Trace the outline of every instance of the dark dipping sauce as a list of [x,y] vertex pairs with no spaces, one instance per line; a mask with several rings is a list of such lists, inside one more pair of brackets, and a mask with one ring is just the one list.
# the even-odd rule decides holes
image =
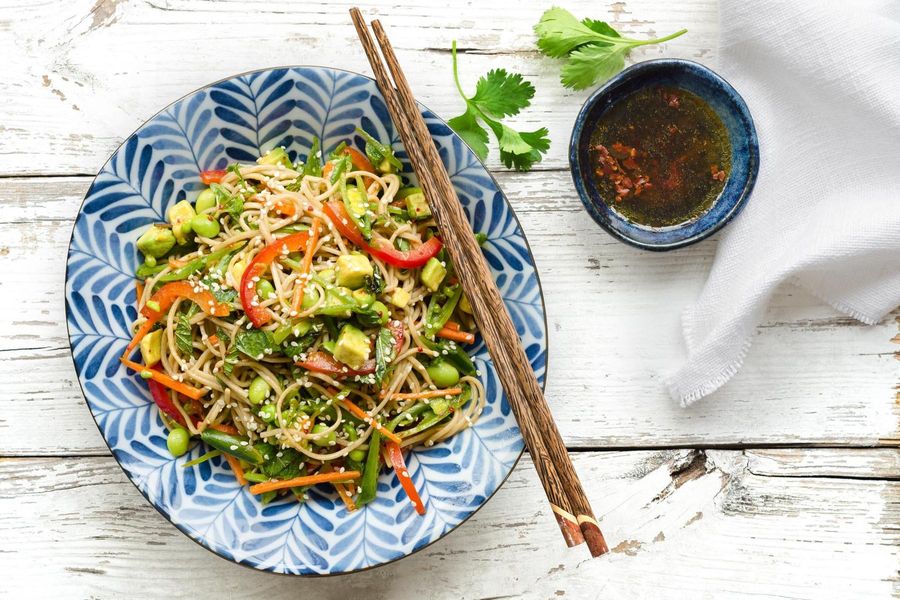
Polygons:
[[593,159],[594,180],[603,200],[627,219],[643,225],[658,227],[678,224],[691,220],[708,210],[723,189],[731,165],[731,148],[727,130],[719,117],[707,103],[695,94],[674,87],[650,86],[636,91],[615,103],[601,115],[591,138],[591,155]]

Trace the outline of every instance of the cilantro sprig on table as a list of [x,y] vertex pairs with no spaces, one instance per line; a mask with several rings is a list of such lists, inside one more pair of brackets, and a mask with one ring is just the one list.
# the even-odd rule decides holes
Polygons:
[[686,33],[686,28],[659,39],[639,40],[623,37],[606,22],[587,18],[580,21],[567,10],[554,6],[545,12],[534,28],[538,38],[537,44],[540,51],[549,56],[559,58],[568,57],[561,71],[561,80],[564,86],[576,89],[583,89],[608,79],[624,68],[624,57],[632,48],[665,42]]
[[448,121],[449,124],[483,161],[487,158],[489,134],[481,122],[492,131],[498,142],[501,160],[507,167],[522,171],[529,170],[549,148],[548,129],[542,128],[529,132],[518,132],[501,121],[504,117],[513,116],[529,106],[535,90],[532,84],[516,73],[509,73],[503,69],[493,69],[477,81],[475,95],[467,97],[459,81],[455,39],[452,44],[453,75],[458,91],[467,104],[464,113]]

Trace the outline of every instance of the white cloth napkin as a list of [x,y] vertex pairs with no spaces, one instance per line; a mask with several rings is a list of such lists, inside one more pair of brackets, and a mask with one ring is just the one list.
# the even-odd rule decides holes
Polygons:
[[743,213],[724,230],[708,280],[697,301],[682,313],[688,360],[665,380],[672,396],[685,407],[721,387],[738,371],[751,344],[751,338],[776,287],[787,280],[806,289],[841,312],[870,325],[877,322],[900,303],[900,0],[835,1],[831,0],[722,0],[720,7],[721,38],[719,71],[747,101],[758,131],[761,159],[757,184]]

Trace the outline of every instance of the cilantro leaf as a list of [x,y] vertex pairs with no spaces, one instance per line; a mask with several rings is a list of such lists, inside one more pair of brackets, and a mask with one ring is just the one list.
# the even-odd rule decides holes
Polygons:
[[561,80],[564,86],[576,89],[584,89],[600,81],[605,81],[620,71],[624,68],[624,55],[627,50],[623,47],[613,52],[607,47],[588,45],[571,53],[568,60],[563,66],[561,72]]
[[[583,44],[594,41],[603,41],[602,36],[592,27],[580,21],[567,10],[557,7],[553,7],[544,13],[538,23],[533,27],[538,39],[537,44],[539,49],[545,54],[552,57],[564,57],[574,49]],[[596,26],[597,21],[593,21],[592,25]]]
[[607,23],[603,21],[596,20],[588,18],[582,19],[581,23],[593,31],[600,34],[612,37],[621,37],[620,34]]
[[449,120],[448,124],[473,150],[482,161],[488,156],[488,132],[483,125],[489,128],[497,139],[502,161],[509,167],[526,170],[540,160],[549,147],[546,129],[542,128],[534,132],[521,133],[499,121],[502,117],[514,115],[529,105],[534,93],[534,86],[518,74],[511,74],[500,68],[489,72],[477,82],[475,96],[467,97],[461,87],[458,76],[456,45],[455,40],[452,45],[453,74],[458,91],[466,103],[466,109],[464,113]]
[[606,22],[588,18],[580,21],[565,9],[554,7],[545,12],[534,28],[538,37],[537,46],[546,55],[559,58],[569,57],[561,72],[561,81],[568,88],[583,89],[612,77],[624,68],[624,57],[634,47],[665,42],[686,33],[685,28],[662,38],[647,40],[638,40],[623,37]]
[[495,117],[502,117],[516,114],[521,110],[529,106],[535,91],[534,86],[517,73],[510,74],[503,69],[493,69],[476,82],[476,93],[471,99],[481,110]]
[[448,124],[471,148],[482,161],[487,159],[488,152],[488,133],[478,122],[477,114],[473,108],[467,105],[466,112],[449,120]]
[[285,190],[296,192],[300,190],[301,184],[304,177],[309,176],[321,177],[323,167],[321,157],[320,143],[318,137],[313,137],[311,148],[306,160],[299,169],[300,175],[291,183],[285,186]]
[[240,193],[230,194],[223,186],[213,183],[210,187],[215,195],[217,206],[222,210],[230,214],[233,220],[237,221],[244,209],[244,201],[243,197]]

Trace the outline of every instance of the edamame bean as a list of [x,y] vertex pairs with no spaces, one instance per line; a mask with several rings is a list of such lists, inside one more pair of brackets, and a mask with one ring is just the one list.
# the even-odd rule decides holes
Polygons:
[[366,457],[366,451],[361,449],[355,449],[348,453],[348,457],[353,461],[358,462],[362,462]]
[[190,434],[184,429],[179,427],[169,431],[167,438],[167,448],[172,455],[176,457],[183,455],[187,451],[190,439]]
[[198,214],[216,206],[217,205],[215,194],[212,189],[208,188],[200,192],[195,204],[195,210]]
[[149,255],[145,256],[145,262],[147,266],[152,267],[156,267],[157,263],[156,257],[150,256],[152,255]]
[[261,404],[267,397],[270,391],[270,387],[267,381],[258,375],[251,383],[248,390],[248,396],[251,403],[256,404]]
[[203,237],[212,238],[218,235],[220,231],[220,226],[217,220],[209,214],[199,214],[191,219],[190,224],[192,231]]
[[312,430],[312,434],[323,434],[316,438],[311,439],[315,445],[321,447],[327,447],[336,441],[336,435],[334,431],[325,434],[329,427],[323,423],[319,423],[314,426]]
[[277,414],[276,408],[274,404],[265,404],[260,410],[258,414],[260,418],[264,420],[267,423],[272,423],[276,420]]
[[265,279],[261,279],[257,284],[256,288],[258,296],[263,300],[265,300],[275,296],[275,289],[272,283]]
[[438,359],[434,361],[426,369],[434,384],[439,387],[446,388],[454,385],[459,381],[460,377],[458,370],[453,365],[446,361]]

